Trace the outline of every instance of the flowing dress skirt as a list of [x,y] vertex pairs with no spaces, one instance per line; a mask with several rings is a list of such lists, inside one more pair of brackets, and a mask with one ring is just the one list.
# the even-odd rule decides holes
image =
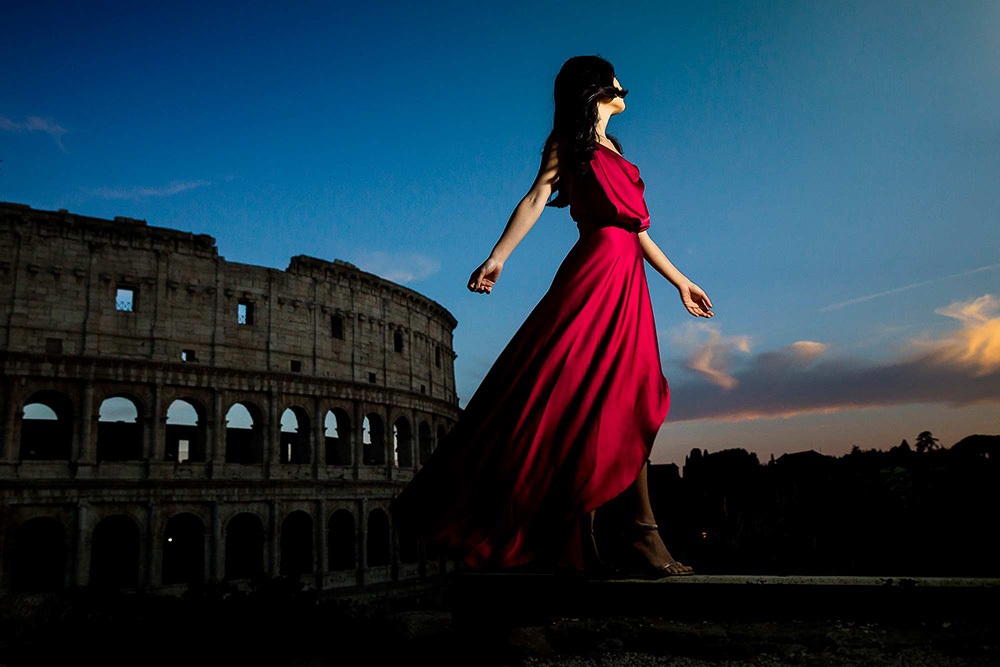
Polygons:
[[401,536],[439,545],[446,555],[478,570],[502,569],[533,562],[580,570],[584,567],[578,517],[613,499],[632,484],[650,455],[653,441],[669,410],[669,390],[662,369],[640,242],[636,232],[614,225],[585,229],[558,269],[550,287],[499,356],[444,440],[389,507]]

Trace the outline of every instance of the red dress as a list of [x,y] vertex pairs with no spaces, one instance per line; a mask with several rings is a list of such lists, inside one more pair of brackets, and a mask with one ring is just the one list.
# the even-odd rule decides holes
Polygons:
[[637,478],[669,409],[668,385],[662,369],[638,232],[650,227],[639,168],[601,144],[594,152],[589,173],[578,180],[570,197],[570,213],[581,235],[561,264],[550,287],[499,356],[442,443],[389,506],[399,534],[440,545],[447,555],[474,569],[501,569],[533,562],[580,570],[584,568],[578,518],[619,495]]

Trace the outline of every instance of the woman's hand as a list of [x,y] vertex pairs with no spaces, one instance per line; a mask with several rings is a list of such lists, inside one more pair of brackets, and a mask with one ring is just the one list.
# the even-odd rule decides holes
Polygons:
[[490,293],[503,268],[503,263],[491,256],[471,274],[468,285],[469,291]]
[[681,285],[678,289],[683,303],[686,308],[693,316],[711,318],[715,314],[709,310],[713,307],[710,300],[704,291],[698,286],[690,281]]

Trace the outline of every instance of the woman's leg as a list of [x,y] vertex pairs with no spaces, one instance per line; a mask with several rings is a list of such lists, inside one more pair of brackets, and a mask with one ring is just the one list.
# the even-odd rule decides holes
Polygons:
[[[634,538],[631,545],[653,566],[674,560],[661,538],[658,530],[636,530],[629,525],[636,522],[656,523],[648,496],[647,472],[649,460],[647,460],[633,484],[620,495],[622,503],[623,526],[630,538]],[[694,569],[687,565],[671,566],[670,571],[686,571]]]
[[580,516],[580,535],[585,558],[590,559],[599,557],[593,532],[595,510],[593,510]]

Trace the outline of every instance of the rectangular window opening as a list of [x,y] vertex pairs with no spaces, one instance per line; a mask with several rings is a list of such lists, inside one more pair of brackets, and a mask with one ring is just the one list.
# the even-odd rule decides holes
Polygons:
[[238,303],[238,316],[237,318],[238,324],[245,325],[254,325],[254,305],[252,301],[241,299]]
[[123,286],[119,285],[117,288],[116,299],[116,310],[122,312],[135,312],[135,289],[130,286]]

